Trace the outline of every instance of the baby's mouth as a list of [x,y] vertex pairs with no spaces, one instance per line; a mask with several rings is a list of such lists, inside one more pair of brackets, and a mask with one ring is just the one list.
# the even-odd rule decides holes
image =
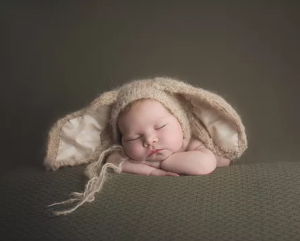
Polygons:
[[163,149],[155,149],[151,150],[151,152],[147,155],[150,156],[161,151]]

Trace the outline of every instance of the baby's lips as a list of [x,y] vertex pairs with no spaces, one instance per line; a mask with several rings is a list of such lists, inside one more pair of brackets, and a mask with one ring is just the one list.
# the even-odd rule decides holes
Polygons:
[[153,149],[155,150],[151,150],[151,152],[147,155],[149,156],[153,155],[152,154],[160,152],[162,149]]

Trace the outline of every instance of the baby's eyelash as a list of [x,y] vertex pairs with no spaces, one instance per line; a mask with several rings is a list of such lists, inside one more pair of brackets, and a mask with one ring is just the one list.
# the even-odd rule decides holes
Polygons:
[[131,142],[139,139],[141,137],[137,137],[133,139],[128,139],[127,142]]
[[162,126],[155,129],[158,130],[163,128],[168,124],[165,124]]

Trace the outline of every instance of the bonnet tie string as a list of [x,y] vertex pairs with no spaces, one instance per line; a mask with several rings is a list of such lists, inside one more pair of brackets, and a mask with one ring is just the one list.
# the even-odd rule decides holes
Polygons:
[[62,215],[66,215],[74,211],[86,202],[90,202],[94,201],[95,197],[95,193],[99,192],[102,188],[107,178],[108,170],[109,168],[113,169],[117,173],[121,173],[121,166],[122,162],[117,166],[111,163],[107,163],[101,166],[105,157],[112,152],[117,151],[121,151],[124,149],[120,146],[114,145],[101,153],[97,161],[92,163],[87,167],[85,172],[89,179],[88,183],[86,184],[84,192],[80,193],[78,192],[74,192],[70,194],[71,198],[65,201],[60,202],[49,205],[46,207],[50,207],[72,203],[78,201],[76,205],[72,208],[60,211],[51,211],[56,216]]

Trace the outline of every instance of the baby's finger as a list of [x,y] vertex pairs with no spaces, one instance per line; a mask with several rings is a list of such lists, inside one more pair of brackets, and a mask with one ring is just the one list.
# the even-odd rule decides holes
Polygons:
[[161,164],[161,162],[154,162],[146,161],[145,164],[152,167],[159,169]]
[[166,176],[181,176],[179,174],[171,172],[166,172]]
[[177,174],[172,172],[168,172],[164,170],[160,169],[155,169],[149,174],[152,176],[180,176]]
[[229,159],[217,156],[217,167],[222,167],[229,166],[231,161]]

